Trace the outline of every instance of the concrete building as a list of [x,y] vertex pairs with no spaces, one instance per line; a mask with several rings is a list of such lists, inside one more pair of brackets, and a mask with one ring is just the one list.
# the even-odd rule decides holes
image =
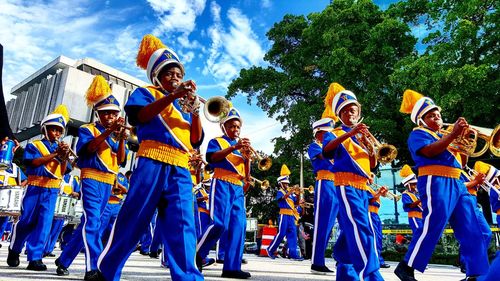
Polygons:
[[[123,109],[124,104],[134,89],[147,83],[88,57],[77,61],[61,55],[13,87],[10,93],[17,97],[7,102],[6,106],[11,129],[24,147],[27,142],[41,137],[40,132],[40,121],[48,114],[53,111],[56,106],[60,104],[66,105],[70,113],[71,120],[68,126],[67,135],[64,140],[74,148],[77,140],[77,130],[83,124],[93,122],[96,117],[91,108],[87,106],[84,96],[95,75],[99,74],[105,77],[111,87],[113,94],[119,101]],[[130,155],[127,167],[133,164],[134,155]]]

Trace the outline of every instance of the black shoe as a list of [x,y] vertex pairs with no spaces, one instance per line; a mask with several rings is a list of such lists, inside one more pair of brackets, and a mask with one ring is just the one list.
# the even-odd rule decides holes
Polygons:
[[69,272],[67,268],[61,265],[58,265],[57,269],[56,270],[56,274],[59,276],[65,276],[69,275]]
[[215,259],[211,258],[208,258],[204,259],[204,260],[202,264],[202,267],[206,267],[211,265],[215,263]]
[[323,265],[323,266],[316,265],[312,264],[311,267],[311,272],[314,274],[318,274],[322,275],[333,274],[334,272],[327,267]]
[[392,267],[388,264],[384,263],[385,264],[380,264],[380,268],[388,268]]
[[91,281],[103,281],[105,280],[100,271],[96,270],[90,270],[92,271],[88,271],[85,273],[84,280]]
[[40,271],[45,271],[47,270],[47,266],[44,264],[43,264],[42,260],[33,260],[35,261],[30,261],[27,267],[27,270]]
[[11,267],[15,267],[19,266],[20,262],[19,257],[19,253],[16,253],[9,248],[8,251],[7,264]]
[[241,263],[243,264],[247,264],[248,263],[246,259],[244,258],[243,257]]
[[52,253],[49,253],[45,256],[50,257],[55,257],[56,255],[51,252]]
[[159,257],[158,251],[154,251],[149,253],[149,257],[152,258],[158,259]]
[[199,254],[196,254],[196,265],[199,271],[202,272],[203,262],[203,260]]
[[150,252],[146,252],[141,250],[140,253],[142,255],[147,255],[145,256],[150,255]]
[[408,266],[404,261],[401,261],[396,268],[394,272],[398,278],[402,281],[417,281],[414,277],[414,270],[413,268]]
[[224,262],[224,260],[217,259],[216,262],[218,264],[223,264]]
[[247,279],[251,277],[251,275],[249,272],[241,271],[242,270],[236,271],[228,271],[223,270],[222,273],[221,277],[226,278],[245,279]]

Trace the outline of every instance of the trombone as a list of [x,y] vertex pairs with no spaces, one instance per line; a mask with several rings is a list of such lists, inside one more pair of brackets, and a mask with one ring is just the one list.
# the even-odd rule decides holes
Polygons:
[[[387,198],[387,199],[394,200],[397,202],[401,199],[401,195],[397,195],[392,192],[387,188],[387,192],[383,196]],[[375,183],[373,183],[369,185],[373,187],[377,187],[378,188],[373,190],[375,191],[378,191],[379,189],[383,187],[383,186],[380,185]]]
[[253,180],[250,182],[251,186],[254,186],[256,182],[257,183],[259,184],[261,189],[263,190],[267,190],[270,186],[270,184],[268,180],[264,180],[262,181],[252,176],[251,179]]
[[[451,145],[456,150],[472,157],[478,157],[482,155],[489,149],[493,155],[500,158],[500,124],[493,129],[470,125],[463,132],[457,139],[455,139]],[[448,127],[445,129],[441,129],[440,132],[444,134],[449,134],[453,129],[454,124],[450,123],[443,123],[443,127],[444,126]],[[478,139],[482,139],[486,142],[480,150],[476,151]]]
[[[489,182],[485,180],[480,186],[489,194],[491,190],[495,191],[499,197],[500,199],[500,190],[494,186],[494,185]],[[467,171],[468,175],[466,175],[469,180],[472,180],[471,177],[472,176],[476,177],[478,174],[478,172],[472,168],[471,168],[467,165],[463,168]]]
[[[377,160],[382,164],[386,164],[392,162],[397,156],[398,151],[394,145],[389,144],[385,143],[380,143],[369,130],[367,134],[359,134],[362,136],[355,136],[361,144],[362,143],[367,150],[369,155],[375,155]],[[358,121],[358,124],[361,123],[362,119]]]

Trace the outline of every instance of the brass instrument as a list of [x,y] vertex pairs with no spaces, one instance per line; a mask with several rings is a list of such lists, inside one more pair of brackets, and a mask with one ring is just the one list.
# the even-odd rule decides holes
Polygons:
[[[500,124],[493,129],[487,128],[471,125],[463,131],[461,135],[454,140],[451,145],[453,149],[457,150],[459,152],[467,155],[473,157],[478,157],[484,154],[489,148],[492,154],[500,158]],[[452,132],[454,124],[450,123],[443,123],[443,126],[447,127],[446,129],[442,129],[439,131],[443,134],[448,134]],[[476,151],[478,139],[482,139],[486,142],[480,150]]]
[[[387,198],[388,199],[398,201],[401,199],[402,195],[397,195],[392,192],[386,187],[387,188],[387,192],[383,196]],[[378,191],[382,186],[378,184],[374,183],[373,183],[369,186],[376,187],[376,190],[374,187],[374,191]]]
[[261,189],[263,190],[267,190],[270,186],[270,184],[268,180],[264,180],[262,181],[252,176],[251,179],[253,180],[250,182],[251,186],[254,186],[256,182],[257,183],[259,184]]
[[[67,154],[61,159],[64,161],[69,161],[72,167],[74,167],[78,158],[77,154],[68,146],[69,149]],[[60,142],[61,141],[56,141],[59,146]],[[74,157],[73,158],[73,160],[70,159],[70,156]]]
[[307,190],[310,193],[314,193],[314,186],[311,185],[307,187],[300,187],[297,185],[295,185],[289,188],[295,192],[298,192],[303,193]]
[[[204,104],[204,108],[203,112],[207,120],[211,122],[218,123],[222,119],[227,116],[231,107],[228,100],[221,96],[217,96],[210,98],[207,100],[198,95],[192,90],[178,100],[178,102],[182,111],[186,113],[192,113],[197,111],[201,102]],[[175,88],[179,85],[174,84]],[[191,88],[187,88],[188,90]]]
[[[491,190],[495,191],[499,197],[500,199],[500,190],[492,184],[489,182],[485,180],[480,186],[482,188],[489,194]],[[467,165],[463,168],[467,171],[468,175],[466,175],[469,180],[472,180],[471,177],[472,176],[476,177],[478,174],[478,172],[472,168],[471,168]]]
[[[368,134],[359,134],[360,136],[357,135],[356,137],[361,144],[367,149],[369,155],[375,155],[377,160],[382,164],[386,164],[392,162],[397,156],[398,151],[397,151],[396,147],[390,144],[384,143],[380,143],[368,130]],[[358,123],[359,124],[363,120],[359,120]]]
[[250,158],[256,158],[258,162],[258,169],[262,171],[266,171],[269,170],[272,165],[272,161],[270,157],[263,157],[258,153],[257,153],[253,147],[250,146],[242,148],[242,153],[245,157]]
[[304,202],[300,204],[299,205],[303,208],[314,208],[314,204],[309,202]]

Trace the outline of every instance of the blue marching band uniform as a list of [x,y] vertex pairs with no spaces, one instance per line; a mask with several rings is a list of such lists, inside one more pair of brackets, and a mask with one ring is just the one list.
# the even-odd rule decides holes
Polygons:
[[[18,165],[12,162],[8,168],[4,170],[0,170],[0,188],[12,186],[22,186],[26,185],[27,178],[25,174]],[[7,228],[7,225],[12,223],[10,216],[4,215],[6,216],[0,216],[0,240],[4,234],[4,232]]]
[[[157,258],[160,245],[164,248],[162,264],[168,264],[172,280],[193,281],[205,280],[200,270],[215,261],[206,257],[218,241],[217,257],[223,264],[222,277],[245,279],[252,276],[241,269],[246,227],[245,193],[250,177],[250,156],[238,135],[244,119],[234,107],[218,121],[224,135],[211,139],[208,143],[206,158],[214,170],[212,175],[204,173],[202,182],[193,179],[189,167],[191,152],[199,148],[204,138],[197,107],[187,110],[179,98],[197,87],[192,81],[183,82],[184,68],[177,55],[152,35],[146,35],[141,43],[137,62],[146,72],[153,85],[137,88],[126,101],[125,108],[130,123],[136,127],[139,144],[136,167],[130,180],[118,171],[128,152],[119,120],[120,105],[103,77],[97,75],[87,93],[87,101],[97,113],[99,122],[80,126],[76,150],[80,179],[69,174],[72,170],[67,145],[59,140],[64,134],[70,115],[62,105],[41,121],[42,139],[27,143],[23,157],[27,176],[13,163],[7,170],[0,170],[0,187],[19,186],[27,182],[19,221],[14,225],[6,263],[11,267],[20,266],[19,256],[26,243],[28,269],[42,271],[47,269],[41,258],[51,255],[64,223],[64,218],[53,218],[58,195],[81,197],[84,211],[82,219],[70,241],[56,261],[58,275],[69,275],[68,268],[80,251],[84,248],[86,267],[85,280],[120,280],[123,266],[142,237],[143,253]],[[367,133],[365,124],[360,123],[361,107],[355,94],[333,82],[328,89],[323,117],[312,125],[314,141],[309,144],[308,153],[315,176],[314,213],[314,229],[310,270],[316,274],[334,273],[325,265],[325,253],[336,219],[340,227],[340,234],[333,250],[333,256],[337,262],[336,280],[384,280],[378,269],[388,267],[382,257],[382,224],[379,216],[380,194],[367,184],[373,180],[371,170],[376,167],[377,160],[359,136]],[[423,273],[447,222],[451,225],[460,244],[461,256],[468,280],[493,281],[500,273],[500,256],[489,266],[487,251],[493,233],[477,205],[477,190],[481,182],[462,170],[466,159],[453,147],[435,150],[436,143],[451,143],[451,135],[445,136],[425,119],[432,113],[434,120],[440,119],[440,109],[431,99],[408,89],[403,96],[402,112],[411,114],[411,121],[416,124],[408,139],[408,147],[415,164],[416,175],[407,164],[399,172],[406,190],[402,194],[402,202],[413,236],[406,255],[394,272],[403,281],[414,281],[414,268]],[[297,246],[297,223],[301,212],[296,188],[290,187],[290,172],[284,164],[279,175],[276,199],[279,210],[279,231],[265,251],[274,260],[279,245],[286,236],[290,259],[303,261]],[[492,188],[499,188],[500,170],[478,160],[474,168]],[[500,193],[490,189],[489,194],[492,209],[500,226]],[[9,218],[0,216],[0,226]],[[343,123],[335,128],[335,121]]]
[[418,229],[422,227],[422,213],[423,211],[421,202],[416,188],[417,180],[416,176],[408,165],[404,165],[400,172],[400,176],[402,177],[402,183],[406,189],[402,194],[403,209],[408,215],[408,221],[413,234],[415,234]]
[[275,253],[279,245],[284,238],[286,236],[290,258],[296,260],[303,260],[298,251],[297,250],[297,229],[296,222],[299,218],[299,215],[295,206],[298,205],[298,199],[293,190],[294,189],[288,188],[290,171],[284,164],[281,169],[280,176],[277,180],[279,187],[276,197],[276,200],[280,209],[279,214],[278,232],[266,250],[269,257],[275,259]]

